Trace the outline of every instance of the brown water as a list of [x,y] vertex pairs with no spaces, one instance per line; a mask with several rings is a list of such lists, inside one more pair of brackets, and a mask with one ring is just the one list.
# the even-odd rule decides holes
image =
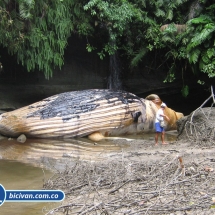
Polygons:
[[[43,180],[48,178],[54,173],[49,169],[62,169],[66,162],[73,162],[79,159],[82,160],[99,160],[110,156],[114,152],[120,151],[125,147],[129,147],[130,143],[121,145],[117,144],[110,140],[103,140],[97,144],[85,138],[79,138],[81,139],[59,140],[35,139],[28,139],[24,144],[16,142],[16,139],[12,140],[4,139],[0,139],[0,183],[4,186],[6,190],[23,190],[42,189]],[[17,203],[5,202],[0,208],[0,214],[33,215],[41,215],[61,203],[36,203],[28,202],[30,203],[22,202]],[[126,138],[137,139],[153,139],[155,134],[145,134],[143,135],[135,135],[126,137]],[[166,141],[174,141],[176,137],[175,133],[170,133],[166,135]]]
[[11,160],[18,161],[36,166],[49,168],[50,169],[57,168],[61,168],[61,165],[67,160],[73,161],[78,159],[83,160],[95,160],[104,159],[104,157],[109,156],[111,152],[119,151],[124,147],[128,147],[128,144],[121,146],[113,143],[113,141],[102,141],[97,144],[87,139],[82,138],[82,139],[57,140],[39,139],[28,139],[24,144],[20,143],[15,140],[10,140],[10,141],[6,139],[0,140],[0,157],[5,160]]
[[[50,177],[53,173],[47,170],[43,170],[45,171],[45,175],[44,177],[44,173],[41,168],[31,166],[20,162],[7,160],[0,160],[0,182],[4,187],[7,190],[27,190],[42,189],[43,183],[43,179],[46,177]],[[48,208],[52,207],[50,203],[38,203],[28,202],[30,203],[22,202],[18,202],[14,203],[8,202],[4,202],[4,203],[0,208],[0,214],[4,215],[8,214],[25,215],[34,215],[45,214],[41,212],[43,211],[44,207]]]

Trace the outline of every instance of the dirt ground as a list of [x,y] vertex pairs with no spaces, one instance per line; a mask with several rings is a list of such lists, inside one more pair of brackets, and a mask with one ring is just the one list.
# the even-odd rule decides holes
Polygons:
[[44,183],[44,189],[62,189],[65,193],[66,197],[62,205],[46,213],[48,214],[132,214],[151,214],[186,215],[191,214],[200,215],[215,214],[215,159],[214,155],[215,149],[214,145],[208,144],[200,145],[196,143],[187,141],[170,141],[168,145],[161,145],[155,146],[153,138],[149,140],[136,140],[128,141],[120,139],[112,141],[116,144],[121,145],[128,145],[119,152],[110,152],[104,159],[97,162],[79,161],[71,166],[67,166],[64,171],[57,172],[55,176]]

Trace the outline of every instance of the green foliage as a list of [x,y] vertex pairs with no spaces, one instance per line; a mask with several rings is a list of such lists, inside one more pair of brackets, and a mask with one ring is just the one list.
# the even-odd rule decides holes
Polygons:
[[183,96],[186,97],[188,96],[189,92],[189,87],[190,86],[186,85],[184,86],[183,86],[181,91]]
[[190,33],[192,36],[187,46],[187,55],[189,62],[194,64],[198,63],[200,71],[201,71],[207,74],[209,78],[215,77],[215,64],[214,66],[215,60],[215,50],[214,52],[215,45],[213,39],[215,35],[215,16],[201,15],[197,18],[195,18],[189,21],[188,25],[194,26],[196,28],[191,28],[192,30]]
[[194,64],[198,62],[201,51],[198,49],[197,48],[193,49],[189,54],[188,52],[188,58],[190,63],[194,63]]
[[133,26],[130,26],[131,32],[132,32],[132,36],[128,38],[130,40],[128,44],[132,44],[132,46],[126,46],[125,50],[132,58],[131,62],[131,66],[136,66],[140,62],[141,62],[143,58],[148,55],[146,54],[154,51],[158,49],[164,49],[167,45],[167,47],[176,42],[175,37],[176,28],[175,28],[174,24],[170,25],[166,30],[165,33],[160,31],[161,23],[165,23],[168,19],[169,20],[173,21],[174,15],[172,14],[176,13],[178,7],[183,4],[186,0],[173,1],[155,0],[149,1],[144,1],[144,7],[141,6],[141,1],[137,1],[137,3],[141,9],[139,12],[141,15],[142,19],[137,19],[133,22]]
[[[43,71],[46,77],[47,78],[51,77],[53,69],[56,66],[62,67],[63,63],[63,57],[68,38],[71,34],[72,29],[71,14],[70,7],[66,7],[61,1],[47,1],[40,0],[36,1],[30,0],[19,0],[12,4],[10,0],[0,4],[0,19],[5,21],[0,24],[0,43],[7,48],[9,53],[17,56],[17,61],[27,68],[28,71],[32,71],[36,69]],[[62,2],[72,5],[72,1],[67,0]],[[5,9],[10,7],[10,10]]]
[[[7,48],[9,54],[17,56],[17,61],[27,68],[28,71],[39,70],[43,71],[47,78],[51,77],[54,67],[62,67],[64,60],[63,58],[68,38],[73,34],[77,34],[82,37],[86,38],[86,51],[91,52],[96,51],[101,60],[106,56],[115,54],[117,50],[125,56],[126,56],[132,67],[137,66],[141,62],[149,63],[144,61],[148,55],[156,57],[155,61],[160,63],[159,68],[165,64],[169,69],[167,76],[164,82],[171,82],[175,80],[177,72],[185,72],[193,70],[194,74],[204,73],[211,78],[215,77],[215,45],[214,41],[215,35],[215,16],[214,12],[215,4],[210,1],[199,1],[177,0],[173,1],[165,0],[112,0],[108,1],[98,0],[20,0],[12,1],[6,0],[0,2],[0,45]],[[189,88],[184,84],[183,91],[183,95],[187,95]],[[194,2],[200,9],[193,8]],[[159,56],[155,53],[163,53]],[[176,66],[180,64],[185,66]]]
[[204,85],[206,83],[204,81],[198,80],[197,83],[201,85]]
[[19,49],[24,41],[24,36],[22,33],[22,32],[24,29],[24,23],[17,18],[18,14],[13,10],[9,14],[8,11],[0,5],[0,18],[1,22],[0,27],[0,44],[4,45],[3,46],[3,47],[7,47],[9,51],[15,50]]
[[175,69],[176,66],[174,62],[169,70],[167,75],[164,81],[162,82],[166,83],[169,82],[170,83],[172,82],[176,79],[175,76],[176,67]]
[[131,62],[131,66],[137,66],[138,64],[143,58],[147,53],[148,51],[148,49],[144,47],[143,47],[139,50],[138,51],[138,52],[134,58],[133,58]]
[[87,44],[86,48],[88,52],[91,52],[96,49],[96,48],[92,46],[89,44]]
[[19,3],[19,14],[22,19],[30,19],[32,18],[32,14],[31,13],[33,10],[35,5],[35,1],[33,0],[20,0]]
[[126,35],[128,28],[129,24],[133,21],[132,20],[136,15],[137,10],[133,5],[128,2],[130,1],[123,0],[125,1],[120,1],[112,2],[100,0],[91,0],[86,4],[83,7],[85,11],[90,13],[92,17],[96,20],[97,25],[102,26],[102,29],[105,31],[109,38],[106,44],[104,44],[102,48],[98,53],[101,59],[103,59],[107,52],[108,55],[112,55],[119,49],[118,45],[120,44],[120,39],[121,37]]
[[[165,56],[169,59],[171,58],[174,63],[178,63],[180,61],[187,65],[195,74],[199,74],[200,71],[208,75],[209,79],[215,77],[215,45],[214,41],[215,35],[215,21],[214,8],[215,4],[211,4],[208,8],[207,0],[201,4],[202,10],[200,15],[191,19],[186,22],[186,31],[180,32],[179,29],[180,25],[176,25],[177,29],[174,28],[174,23],[168,25],[168,27],[162,32],[162,36],[161,41],[164,45],[167,50],[166,53],[176,53],[171,55],[169,54]],[[182,93],[185,97],[189,91],[186,85],[182,89]],[[173,74],[172,71],[172,67],[171,67],[165,81],[169,79],[169,74]],[[204,82],[198,81],[199,85]]]

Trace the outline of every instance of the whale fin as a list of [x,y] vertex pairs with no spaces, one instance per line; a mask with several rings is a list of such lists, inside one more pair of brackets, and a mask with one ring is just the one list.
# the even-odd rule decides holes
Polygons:
[[98,142],[104,139],[113,139],[111,140],[118,139],[123,139],[128,141],[132,141],[133,139],[126,138],[120,137],[106,137],[102,134],[99,132],[93,132],[92,134],[88,135],[88,138],[93,141],[96,142]]

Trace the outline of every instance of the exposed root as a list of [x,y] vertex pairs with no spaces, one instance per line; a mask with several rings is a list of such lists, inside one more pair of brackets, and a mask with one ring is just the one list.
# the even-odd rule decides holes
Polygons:
[[[211,95],[208,99],[203,102],[203,104],[190,114],[187,118],[185,123],[183,127],[183,131],[186,135],[186,140],[187,138],[190,142],[203,146],[215,145],[215,109],[214,107],[215,103],[215,99],[213,91],[213,89],[211,86]],[[207,103],[212,100],[212,103],[210,107],[206,108],[204,108],[205,104]]]

